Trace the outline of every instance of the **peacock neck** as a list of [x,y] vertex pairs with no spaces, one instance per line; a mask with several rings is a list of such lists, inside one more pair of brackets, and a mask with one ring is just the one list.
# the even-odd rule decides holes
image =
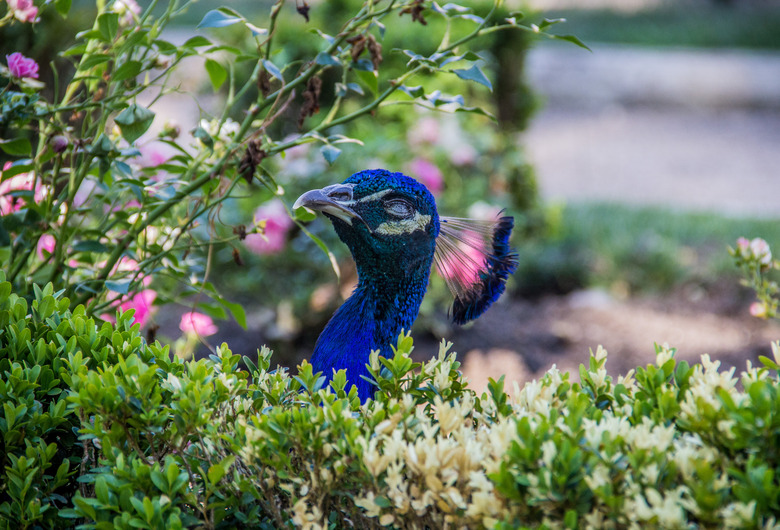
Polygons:
[[398,267],[381,267],[369,266],[365,263],[358,263],[358,285],[353,293],[337,311],[328,323],[319,338],[312,359],[313,368],[330,380],[334,370],[346,369],[348,382],[357,386],[361,401],[371,397],[375,387],[361,376],[370,377],[366,368],[372,350],[379,350],[382,356],[392,356],[391,348],[401,331],[410,329],[417,315],[428,284],[432,258]]

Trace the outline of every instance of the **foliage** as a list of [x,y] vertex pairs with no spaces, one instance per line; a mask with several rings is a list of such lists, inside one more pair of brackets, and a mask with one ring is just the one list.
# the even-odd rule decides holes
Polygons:
[[69,302],[49,286],[35,289],[32,317],[27,318],[27,303],[4,281],[0,283],[0,317],[5,340],[0,359],[4,408],[0,420],[5,450],[0,505],[2,527],[161,528],[207,527],[432,527],[453,526],[512,528],[526,526],[615,528],[628,526],[742,528],[772,526],[780,514],[777,452],[756,450],[780,445],[780,343],[773,343],[774,359],[763,358],[764,368],[747,367],[739,379],[704,355],[700,366],[674,360],[674,348],[656,347],[657,362],[615,379],[606,373],[606,352],[600,348],[580,370],[580,383],[553,367],[543,378],[507,394],[502,378],[479,397],[467,387],[448,343],[427,364],[411,361],[412,338],[401,335],[392,360],[372,356],[370,366],[377,383],[376,398],[361,406],[354,390],[345,389],[345,372],[338,373],[328,388],[306,362],[294,376],[285,369],[270,370],[270,351],[260,351],[256,361],[244,357],[248,372],[238,368],[242,360],[224,345],[209,359],[182,361],[160,344],[146,345],[129,312],[118,316],[116,326],[86,317],[83,305],[70,312]]
[[[249,236],[270,237],[268,219],[225,221],[222,216],[256,182],[266,189],[259,201],[287,196],[275,178],[274,161],[293,147],[315,143],[327,164],[337,163],[344,145],[362,141],[342,134],[346,125],[390,106],[410,104],[438,111],[485,114],[481,108],[467,106],[465,98],[437,90],[435,78],[447,77],[462,86],[490,87],[483,60],[473,47],[480,38],[508,30],[544,35],[555,21],[524,24],[521,15],[499,16],[496,3],[473,8],[416,1],[366,2],[343,14],[331,35],[317,27],[305,34],[317,42],[307,55],[292,60],[288,49],[300,36],[309,8],[281,0],[272,4],[260,23],[227,7],[205,13],[197,28],[217,36],[196,35],[179,45],[167,40],[165,31],[192,3],[188,1],[152,2],[143,10],[131,0],[98,1],[93,27],[73,36],[74,42],[50,64],[33,69],[34,57],[14,56],[14,64],[0,70],[5,86],[0,90],[1,126],[8,133],[0,143],[5,159],[2,170],[3,201],[0,205],[0,255],[15,291],[30,298],[30,285],[51,282],[76,305],[84,304],[89,315],[111,314],[118,305],[136,308],[140,319],[141,308],[179,300],[219,318],[231,314],[245,326],[243,308],[219,295],[212,282],[211,253],[217,243],[228,247],[236,263],[241,263],[239,242]],[[212,89],[225,99],[212,116],[202,110],[198,127],[186,133],[175,124],[161,124],[156,113],[192,63],[205,70]],[[384,35],[400,24],[422,24],[426,18],[441,18],[447,30],[431,53],[422,53],[412,47],[398,52],[381,49]],[[13,5],[8,5],[0,26],[36,23],[38,14],[16,17]],[[40,8],[49,16],[67,17],[72,3],[58,0]],[[395,53],[404,58],[399,68],[384,68],[383,56]],[[220,42],[218,37],[238,28],[239,42]],[[290,137],[282,124],[295,123],[298,132]],[[303,211],[295,221],[310,219]],[[316,236],[315,244],[329,252]],[[412,84],[425,76],[425,85]],[[555,37],[577,42],[572,36]]]

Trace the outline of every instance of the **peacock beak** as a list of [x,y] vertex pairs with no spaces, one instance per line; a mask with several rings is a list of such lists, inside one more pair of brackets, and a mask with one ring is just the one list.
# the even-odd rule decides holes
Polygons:
[[363,220],[351,207],[355,202],[353,199],[352,185],[346,184],[334,184],[321,189],[310,190],[301,195],[295,202],[293,206],[293,210],[302,207],[322,212],[338,218],[351,225],[352,220],[356,218],[362,222]]

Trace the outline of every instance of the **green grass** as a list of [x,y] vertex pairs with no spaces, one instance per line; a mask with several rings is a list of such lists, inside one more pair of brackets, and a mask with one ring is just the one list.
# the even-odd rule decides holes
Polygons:
[[681,46],[715,48],[743,48],[780,50],[780,6],[728,8],[711,6],[680,6],[670,5],[666,7],[632,13],[603,10],[570,10],[545,13],[549,17],[562,17],[568,20],[557,32],[574,34],[587,43],[599,42],[659,46]]
[[658,208],[635,208],[612,204],[568,205],[551,215],[551,227],[549,236],[521,245],[521,267],[515,279],[522,293],[535,294],[546,292],[567,292],[574,289],[595,286],[627,288],[631,292],[664,292],[686,283],[695,282],[708,285],[723,279],[738,281],[738,275],[728,251],[728,246],[734,246],[738,237],[763,237],[780,253],[780,220],[732,218],[713,214],[674,212]]

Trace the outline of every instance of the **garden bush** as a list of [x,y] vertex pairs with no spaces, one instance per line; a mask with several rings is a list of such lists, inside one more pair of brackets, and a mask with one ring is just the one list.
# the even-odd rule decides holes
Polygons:
[[772,345],[774,359],[762,358],[763,367],[748,365],[739,377],[703,355],[700,365],[675,361],[673,347],[656,346],[656,363],[613,379],[606,371],[607,353],[600,347],[580,369],[579,383],[553,366],[543,377],[507,394],[502,377],[479,396],[467,387],[450,344],[442,343],[438,356],[423,364],[411,361],[412,339],[401,335],[392,360],[373,356],[370,365],[378,387],[375,398],[361,405],[354,390],[346,388],[343,370],[329,385],[304,362],[295,375],[283,368],[271,369],[271,353],[263,348],[254,359],[233,354],[224,343],[212,358],[186,361],[172,355],[169,347],[145,342],[130,312],[118,315],[116,324],[97,322],[48,286],[35,289],[32,304],[12,292],[10,282],[0,281],[0,379],[2,458],[0,513],[3,528],[284,528],[395,527],[399,528],[638,527],[766,528],[775,526],[780,512],[780,454],[780,341]]

